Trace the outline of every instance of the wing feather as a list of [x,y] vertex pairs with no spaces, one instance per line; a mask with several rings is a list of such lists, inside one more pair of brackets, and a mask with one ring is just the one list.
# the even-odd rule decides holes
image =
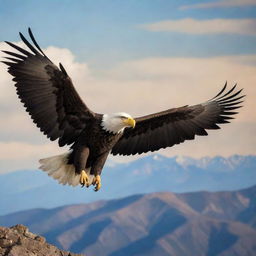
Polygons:
[[39,46],[34,37],[30,28],[28,31],[32,44],[20,33],[21,40],[23,41],[30,51],[24,49],[10,42],[5,42],[19,52],[3,51],[7,56],[8,61],[1,61],[8,65],[8,72],[14,77],[15,85],[18,96],[30,115],[33,121],[47,137],[53,140],[59,139],[59,146],[73,143],[90,120],[100,116],[88,108],[81,99],[74,87],[70,78],[62,65],[60,63],[60,69],[48,58]]
[[226,82],[221,91],[213,98],[201,104],[171,109],[157,113],[137,118],[136,119],[136,127],[133,129],[126,129],[121,137],[112,150],[112,154],[129,155],[139,154],[157,150],[175,145],[183,142],[186,140],[193,140],[195,135],[204,136],[208,135],[206,129],[220,129],[219,124],[229,123],[238,112],[232,110],[240,108],[243,101],[240,100],[246,95],[241,95],[242,90],[235,91],[237,84],[227,91],[227,84]]

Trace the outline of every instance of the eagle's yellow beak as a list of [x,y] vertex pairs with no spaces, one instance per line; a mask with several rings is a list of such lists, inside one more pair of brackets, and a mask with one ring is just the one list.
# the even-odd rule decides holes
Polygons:
[[124,119],[123,122],[127,125],[133,128],[135,127],[136,121],[132,118],[126,118],[128,119]]

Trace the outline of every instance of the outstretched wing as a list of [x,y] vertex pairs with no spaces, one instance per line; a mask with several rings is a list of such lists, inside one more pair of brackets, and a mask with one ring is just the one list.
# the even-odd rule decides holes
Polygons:
[[20,33],[21,39],[32,52],[30,52],[10,42],[5,42],[18,51],[18,53],[7,51],[2,51],[10,56],[5,57],[9,61],[1,61],[9,66],[8,71],[14,78],[17,93],[26,110],[43,133],[52,140],[59,138],[59,146],[73,143],[77,137],[85,127],[88,122],[97,115],[88,108],[83,102],[76,91],[69,76],[67,74],[63,66],[60,64],[60,69],[55,65],[51,61],[43,52],[37,43],[30,29],[28,31],[31,39],[34,45],[33,45]]
[[245,96],[240,96],[241,90],[235,92],[236,85],[226,92],[227,82],[222,90],[212,99],[204,103],[192,106],[187,106],[171,109],[161,112],[137,118],[136,119],[136,127],[133,129],[126,129],[123,135],[112,150],[112,154],[131,155],[144,153],[150,151],[154,151],[181,143],[187,140],[193,140],[196,135],[204,136],[207,135],[206,129],[221,129],[217,124],[229,123],[229,121],[238,112],[233,112],[233,110],[240,108],[241,99]]

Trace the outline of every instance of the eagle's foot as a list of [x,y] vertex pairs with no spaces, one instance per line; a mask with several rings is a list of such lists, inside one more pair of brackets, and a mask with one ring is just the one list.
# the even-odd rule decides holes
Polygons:
[[85,171],[83,169],[81,172],[80,179],[80,183],[82,186],[83,188],[84,186],[85,184],[88,188],[89,184],[89,177]]
[[94,179],[93,180],[92,184],[96,186],[95,187],[94,190],[97,191],[101,188],[101,179],[100,175],[95,175]]

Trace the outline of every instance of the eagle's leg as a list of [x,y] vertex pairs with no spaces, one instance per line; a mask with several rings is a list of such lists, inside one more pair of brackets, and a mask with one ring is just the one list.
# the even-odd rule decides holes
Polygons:
[[91,170],[91,174],[95,176],[94,177],[92,183],[95,187],[94,190],[97,191],[101,188],[101,178],[100,176],[104,165],[106,160],[109,153],[110,152],[106,152],[102,154],[101,154],[94,163]]
[[101,188],[101,178],[99,174],[97,174],[96,176],[95,174],[92,184],[96,186],[95,187],[94,190],[97,191]]
[[78,145],[76,149],[74,157],[74,161],[75,169],[77,174],[80,174],[80,180],[79,180],[82,187],[85,185],[88,187],[89,187],[89,177],[87,172],[85,171],[86,169],[87,160],[89,156],[89,148],[82,145]]

